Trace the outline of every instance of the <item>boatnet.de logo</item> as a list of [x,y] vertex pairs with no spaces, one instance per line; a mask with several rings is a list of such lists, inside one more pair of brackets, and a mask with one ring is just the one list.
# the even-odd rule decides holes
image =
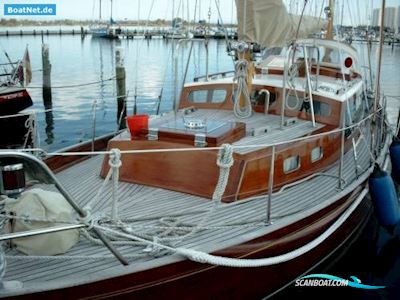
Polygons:
[[350,287],[362,289],[382,289],[386,286],[377,286],[362,284],[360,279],[354,276],[350,276],[350,280],[327,274],[311,274],[297,279],[295,282],[295,287],[323,287],[321,286],[330,287]]
[[4,15],[13,16],[26,16],[30,15],[41,16],[56,15],[56,4],[4,4]]

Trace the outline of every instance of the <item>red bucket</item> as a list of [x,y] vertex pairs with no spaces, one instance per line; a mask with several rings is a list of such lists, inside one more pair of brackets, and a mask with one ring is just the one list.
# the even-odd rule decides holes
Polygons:
[[145,114],[141,115],[135,115],[126,117],[126,121],[131,135],[131,139],[134,139],[139,137],[139,136],[143,134],[142,130],[147,130],[148,128],[148,122],[149,116]]

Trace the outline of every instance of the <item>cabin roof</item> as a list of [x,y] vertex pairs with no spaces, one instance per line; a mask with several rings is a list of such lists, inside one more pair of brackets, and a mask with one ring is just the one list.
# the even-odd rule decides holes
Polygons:
[[[362,88],[363,84],[362,79],[356,79],[350,82],[346,82],[346,86],[344,87],[341,79],[338,79],[326,76],[320,75],[318,83],[318,90],[313,92],[313,95],[316,95],[329,98],[336,101],[343,102],[347,100],[352,95]],[[253,85],[269,86],[279,88],[283,88],[283,75],[267,74],[259,74],[254,76]],[[210,81],[194,82],[185,84],[185,87],[195,87],[220,84],[234,84],[233,77],[227,77],[223,78],[211,79]],[[297,77],[294,81],[298,91],[304,91],[306,84],[306,78]],[[343,91],[345,87],[346,92]],[[286,88],[289,88],[288,84]]]

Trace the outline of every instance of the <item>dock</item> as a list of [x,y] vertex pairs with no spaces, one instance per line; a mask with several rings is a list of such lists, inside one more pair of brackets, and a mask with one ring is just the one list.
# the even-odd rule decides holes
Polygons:
[[[0,37],[23,36],[49,36],[60,35],[58,36],[67,35],[78,35],[85,36],[91,34],[89,29],[85,28],[79,29],[38,29],[28,30],[24,29],[16,30],[0,30]],[[149,29],[123,29],[117,34],[119,38],[123,39],[146,38],[144,39],[161,38],[166,38],[170,33],[168,29],[159,28]],[[208,38],[215,39],[223,39],[226,37],[223,35],[210,35],[206,37]],[[236,38],[236,36],[229,32],[228,37],[230,39]],[[205,36],[202,37],[196,36],[196,38],[206,38]]]
[[50,30],[46,29],[36,30],[37,29],[29,30],[24,29],[16,30],[0,30],[0,37],[3,36],[31,36],[52,35],[78,35],[85,34],[83,35],[89,34],[89,30],[81,28],[83,29],[68,29]]

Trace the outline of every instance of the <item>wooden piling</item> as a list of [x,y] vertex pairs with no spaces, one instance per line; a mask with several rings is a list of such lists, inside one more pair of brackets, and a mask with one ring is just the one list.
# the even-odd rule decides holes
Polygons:
[[51,82],[51,65],[49,57],[49,46],[46,44],[42,44],[42,57],[43,89],[43,100],[45,107],[51,106],[52,99]]
[[[117,122],[119,125],[119,129],[123,129],[126,128],[125,118],[126,116],[126,74],[124,66],[124,55],[123,48],[117,47],[115,52],[116,68],[116,76],[117,98],[117,107],[118,105],[117,114]],[[121,122],[119,123],[119,119]]]
[[81,38],[83,39],[85,36],[85,32],[83,27],[81,25],[80,30]]

